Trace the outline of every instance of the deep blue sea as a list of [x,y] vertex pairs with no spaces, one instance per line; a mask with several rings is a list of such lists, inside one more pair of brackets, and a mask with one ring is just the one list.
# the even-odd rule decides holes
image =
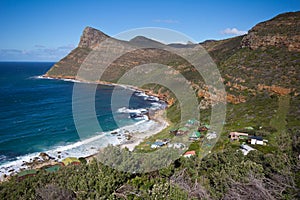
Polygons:
[[[37,78],[46,72],[55,63],[27,62],[0,62],[0,167],[9,163],[16,164],[16,162],[29,157],[35,156],[40,152],[51,152],[63,150],[67,156],[73,153],[84,152],[79,148],[82,144],[76,130],[72,113],[72,93],[74,83],[69,81]],[[120,87],[116,89],[123,90],[119,100],[120,108],[111,109],[111,94],[114,88],[113,86],[98,85],[95,97],[96,98],[95,105],[98,121],[101,126],[107,137],[111,137],[108,132],[119,128],[118,126],[127,126],[137,123],[137,120],[130,118],[126,110],[131,109],[151,108],[158,103],[146,99],[147,96],[140,93],[135,93],[132,96],[132,90]],[[99,133],[96,127],[91,127],[86,129],[90,138],[97,137],[104,133]],[[131,95],[129,107],[125,101],[123,106],[121,101],[126,98],[126,95]],[[97,145],[90,149],[98,148]]]

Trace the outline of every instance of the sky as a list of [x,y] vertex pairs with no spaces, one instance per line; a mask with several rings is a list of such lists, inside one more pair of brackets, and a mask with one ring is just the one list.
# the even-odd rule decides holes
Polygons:
[[[270,19],[281,13],[300,10],[300,0],[180,0],[149,0],[130,0],[125,1],[110,0],[106,1],[100,0],[8,0],[0,0],[0,61],[57,61],[67,55],[70,51],[76,47],[78,43],[83,30],[86,26],[90,26],[100,30],[108,35],[113,36],[127,30],[146,27],[157,27],[166,28],[180,32],[199,42],[209,39],[222,39],[244,34],[256,24],[262,21]],[[178,41],[166,41],[169,42],[180,42]]]

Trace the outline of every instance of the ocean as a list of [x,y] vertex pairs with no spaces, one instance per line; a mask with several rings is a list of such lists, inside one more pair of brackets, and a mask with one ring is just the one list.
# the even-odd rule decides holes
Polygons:
[[[127,131],[137,129],[142,130],[152,123],[151,120],[130,118],[130,113],[138,112],[144,109],[161,109],[165,105],[157,99],[148,96],[140,92],[136,92],[132,93],[132,89],[116,86],[102,85],[98,85],[95,97],[95,105],[98,122],[101,126],[102,130],[98,130],[97,127],[86,127],[86,136],[84,139],[78,135],[73,118],[72,111],[72,95],[74,82],[68,80],[46,79],[40,77],[55,63],[43,62],[0,62],[0,153],[0,175],[11,171],[15,171],[21,168],[23,161],[29,161],[40,154],[40,152],[46,152],[56,159],[58,154],[60,159],[70,156],[81,157],[90,155],[96,152],[98,148],[111,144],[118,144],[122,142],[122,132],[125,126]],[[111,96],[114,89],[121,90],[122,95],[118,99],[118,108],[111,108]],[[122,101],[129,96],[130,100],[129,105]],[[120,132],[121,134],[115,135],[110,134],[114,131]],[[85,83],[87,88],[90,86]]]

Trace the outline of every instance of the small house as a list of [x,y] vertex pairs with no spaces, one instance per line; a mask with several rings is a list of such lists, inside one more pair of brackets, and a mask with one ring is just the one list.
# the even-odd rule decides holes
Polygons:
[[81,164],[80,160],[74,157],[68,157],[64,159],[63,158],[62,162],[64,166],[73,165],[80,165]]
[[230,132],[229,136],[231,140],[248,139],[248,133],[236,132]]
[[199,140],[200,136],[201,138],[201,133],[197,131],[192,132],[189,136],[189,140],[195,140],[193,141],[198,140]]
[[204,132],[209,130],[208,129],[206,126],[202,126],[198,128],[199,133],[200,132]]
[[169,143],[168,146],[168,148],[181,149],[187,148],[186,147],[186,145],[182,143]]
[[217,138],[217,133],[215,132],[209,132],[206,136],[206,138],[210,140],[213,139]]
[[164,145],[168,144],[171,140],[168,138],[164,138],[166,139],[161,140],[164,144]]
[[250,136],[248,142],[249,143],[253,145],[257,145],[255,144],[262,145],[267,145],[265,144],[269,141],[268,140],[264,140],[261,136]]
[[195,151],[188,151],[183,155],[185,158],[189,158],[196,155]]
[[161,141],[157,141],[153,143],[150,147],[153,149],[155,149],[163,146],[165,143]]
[[244,144],[243,143],[240,147],[243,154],[246,155],[251,151],[253,150],[257,150],[253,148],[248,145]]
[[179,135],[183,135],[188,134],[189,130],[187,127],[181,127],[183,128],[179,128],[176,135],[179,136]]
[[187,121],[186,126],[190,127],[193,126],[199,126],[199,124],[200,124],[198,120],[194,119],[191,119]]

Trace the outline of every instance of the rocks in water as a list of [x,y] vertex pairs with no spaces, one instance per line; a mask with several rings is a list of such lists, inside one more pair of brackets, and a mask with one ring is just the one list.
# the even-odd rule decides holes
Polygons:
[[128,140],[130,140],[132,137],[132,135],[128,134],[124,134],[125,138]]
[[115,131],[110,133],[113,135],[119,134],[117,133],[119,132]]

